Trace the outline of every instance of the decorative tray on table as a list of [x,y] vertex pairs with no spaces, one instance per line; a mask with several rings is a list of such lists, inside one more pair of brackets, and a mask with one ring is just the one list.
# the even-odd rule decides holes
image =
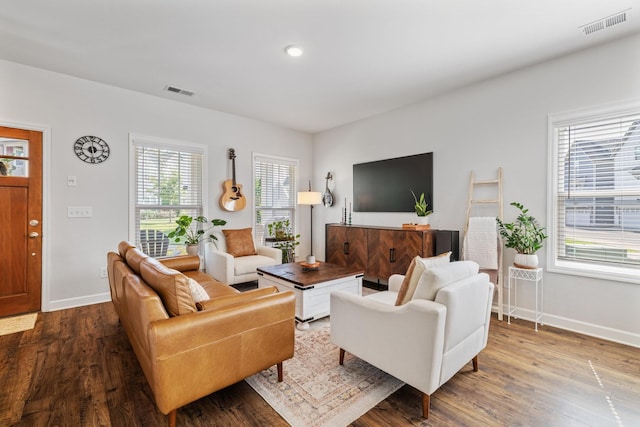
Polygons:
[[405,223],[401,225],[403,229],[418,230],[427,230],[431,228],[429,224],[421,224]]
[[302,269],[306,271],[314,271],[319,269],[320,263],[321,262],[317,262],[311,263],[301,262]]

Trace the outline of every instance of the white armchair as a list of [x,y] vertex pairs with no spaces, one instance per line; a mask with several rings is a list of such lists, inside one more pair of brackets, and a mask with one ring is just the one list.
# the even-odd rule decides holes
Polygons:
[[[473,370],[478,371],[478,355],[487,343],[494,287],[487,274],[478,273],[478,265],[470,261],[460,261],[429,269],[423,273],[415,295],[419,294],[425,275],[430,274],[429,279],[438,283],[434,301],[415,298],[403,305],[395,306],[396,298],[404,276],[394,275],[389,278],[389,290],[363,297],[336,291],[331,294],[331,341],[340,347],[340,365],[344,363],[345,350],[421,391],[423,395],[423,417],[428,418],[431,394],[452,377],[469,361],[473,361]],[[460,274],[461,270],[472,270],[472,274]]]
[[256,254],[236,257],[228,253],[227,246],[224,234],[220,232],[214,232],[217,238],[215,244],[212,242],[207,243],[205,251],[205,266],[206,272],[217,280],[230,285],[240,283],[258,280],[256,268],[282,263],[282,252],[280,249],[257,245],[255,249]]

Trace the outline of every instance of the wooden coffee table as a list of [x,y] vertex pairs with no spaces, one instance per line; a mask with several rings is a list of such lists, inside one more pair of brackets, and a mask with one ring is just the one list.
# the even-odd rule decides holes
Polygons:
[[362,279],[364,275],[363,270],[354,268],[340,266],[335,264],[320,262],[315,270],[305,270],[301,263],[289,263],[257,268],[259,287],[275,286],[280,290],[292,290],[296,296],[295,313],[298,329],[304,330],[309,328],[309,322],[328,316],[330,312],[330,292],[339,290],[362,296]]

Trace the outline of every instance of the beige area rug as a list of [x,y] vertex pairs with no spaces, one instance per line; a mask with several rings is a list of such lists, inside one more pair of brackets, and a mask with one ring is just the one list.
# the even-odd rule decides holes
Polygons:
[[402,382],[367,363],[346,353],[344,366],[338,364],[339,348],[330,342],[330,324],[326,321],[314,322],[308,331],[296,331],[295,355],[293,359],[284,362],[284,382],[277,383],[277,371],[275,366],[245,380],[257,392],[290,424],[295,427],[345,426],[358,418],[402,386]]
[[31,313],[23,315],[8,317],[4,318],[0,318],[0,336],[11,334],[28,330],[33,329],[37,318],[38,313]]

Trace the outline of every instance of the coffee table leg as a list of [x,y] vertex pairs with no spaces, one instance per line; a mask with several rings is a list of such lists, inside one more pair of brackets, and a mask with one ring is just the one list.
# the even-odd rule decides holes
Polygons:
[[298,322],[297,325],[297,329],[302,330],[300,331],[308,330],[310,326],[309,322]]

